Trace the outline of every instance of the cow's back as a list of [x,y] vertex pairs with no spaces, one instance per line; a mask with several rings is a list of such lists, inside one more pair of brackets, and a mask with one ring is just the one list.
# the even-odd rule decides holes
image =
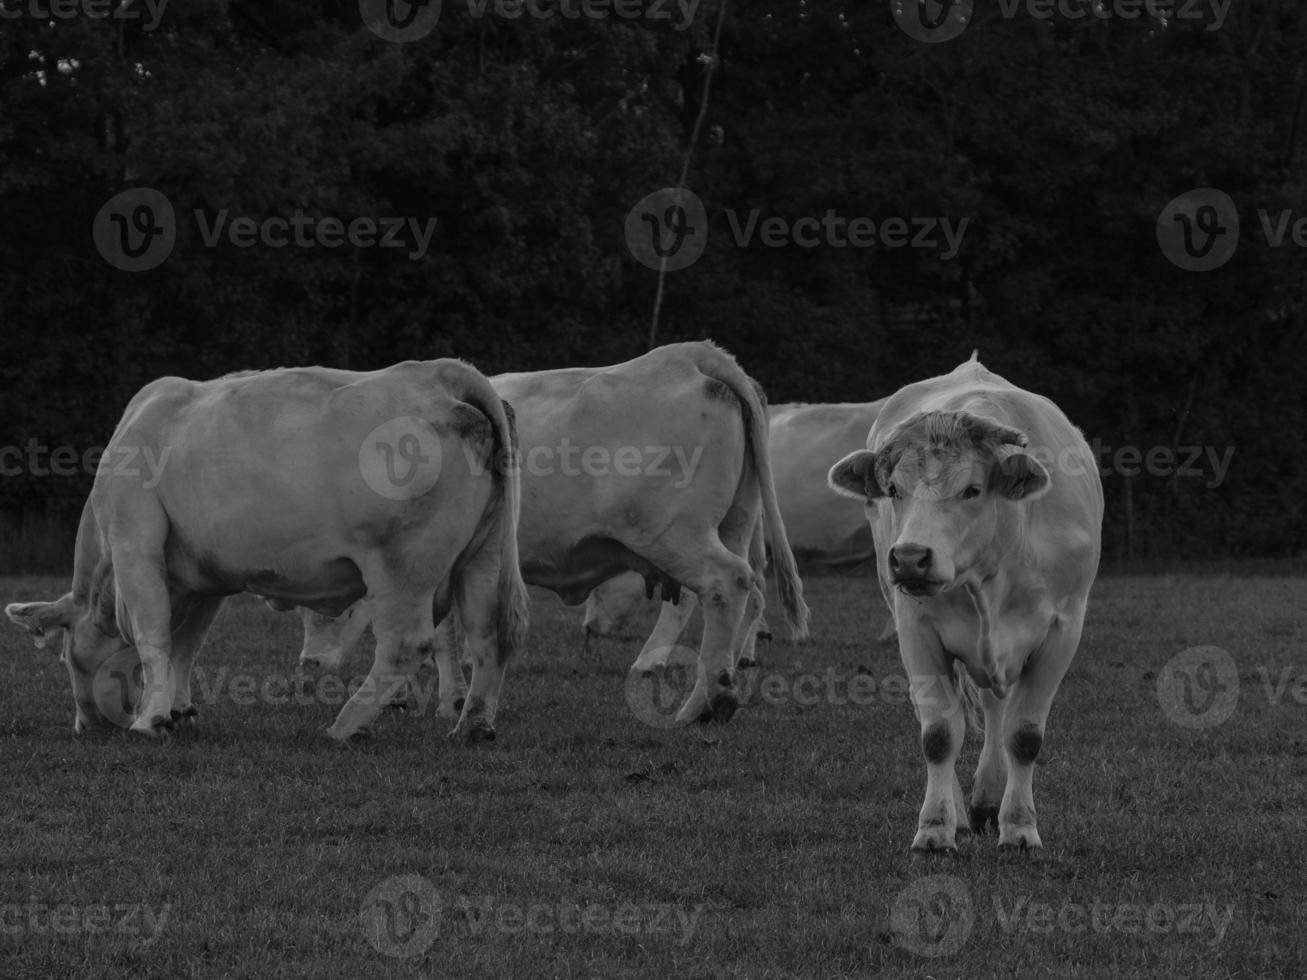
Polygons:
[[852,451],[862,448],[882,402],[868,403],[824,404],[786,404],[769,406],[769,446],[777,496],[790,542],[798,556],[821,561],[861,561],[872,556],[872,540],[862,502],[830,493],[825,476],[832,465]]

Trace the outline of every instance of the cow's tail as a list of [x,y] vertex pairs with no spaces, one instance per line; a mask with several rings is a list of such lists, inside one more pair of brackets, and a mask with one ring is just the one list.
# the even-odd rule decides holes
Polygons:
[[742,406],[747,440],[758,476],[762,500],[765,528],[777,572],[776,579],[787,623],[795,639],[807,638],[808,632],[809,609],[803,597],[803,585],[788,540],[776,496],[769,458],[768,442],[769,436],[765,399],[760,389],[729,354],[714,345],[701,345],[711,350],[713,356],[702,356],[698,366],[703,373],[728,387]]
[[492,422],[494,433],[494,451],[492,455],[492,471],[502,483],[499,550],[500,562],[498,589],[498,644],[500,661],[505,664],[523,650],[530,617],[529,597],[521,575],[518,551],[518,529],[521,511],[521,469],[518,459],[518,444],[513,410],[494,390],[485,376],[469,365],[453,360],[458,367],[451,381],[455,396],[476,408]]
[[980,692],[960,659],[954,659],[954,667],[960,703],[965,712],[965,716],[968,726],[972,731],[984,733],[984,723]]

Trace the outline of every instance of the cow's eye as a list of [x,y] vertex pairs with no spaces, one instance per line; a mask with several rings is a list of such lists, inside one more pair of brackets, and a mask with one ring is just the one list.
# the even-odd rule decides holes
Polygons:
[[895,484],[891,483],[888,488],[886,494],[889,498],[893,499],[898,497],[898,490]]
[[981,490],[979,486],[972,485],[965,488],[960,496],[964,500],[973,499],[980,496]]

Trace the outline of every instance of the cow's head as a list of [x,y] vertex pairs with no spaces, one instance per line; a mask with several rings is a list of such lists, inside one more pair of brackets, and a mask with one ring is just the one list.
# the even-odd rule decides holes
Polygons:
[[334,671],[338,670],[347,655],[360,640],[370,621],[370,614],[366,600],[359,600],[352,604],[335,618],[307,608],[300,609],[304,632],[304,639],[299,661],[302,667]]
[[76,597],[70,592],[54,602],[11,603],[5,607],[5,614],[14,622],[28,631],[38,649],[56,649],[69,674],[76,709],[74,729],[79,733],[92,726],[129,727],[133,721],[141,693],[141,662],[135,647],[122,637],[117,626],[111,571],[87,597]]
[[875,503],[881,516],[888,519],[891,544],[884,559],[893,585],[912,596],[931,596],[969,580],[983,578],[992,570],[1005,546],[1016,537],[1014,502],[1037,498],[1049,489],[1049,472],[1028,451],[1025,433],[967,412],[936,412],[918,413],[895,428],[877,452],[858,450],[837,463],[828,474],[831,488],[842,494]]

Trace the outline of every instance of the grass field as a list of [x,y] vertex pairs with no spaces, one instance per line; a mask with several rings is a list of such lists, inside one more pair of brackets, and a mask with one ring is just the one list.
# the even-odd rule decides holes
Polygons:
[[[511,668],[494,744],[448,744],[449,723],[426,712],[387,712],[371,741],[343,747],[325,739],[340,691],[320,684],[309,703],[269,704],[287,692],[299,645],[296,621],[245,597],[228,602],[200,656],[195,695],[201,724],[160,745],[117,733],[75,737],[65,669],[6,621],[0,631],[4,875],[0,879],[0,977],[25,977],[816,977],[1307,977],[1307,578],[1206,575],[1104,576],[1095,587],[1081,651],[1055,703],[1035,780],[1044,851],[1038,859],[1000,857],[993,835],[964,844],[958,857],[914,861],[908,853],[926,780],[912,711],[902,690],[896,646],[873,641],[886,617],[871,578],[810,578],[814,640],[759,644],[766,681],[727,727],[667,730],[638,721],[623,692],[639,641],[607,641],[583,658],[576,614],[538,595],[528,658]],[[1238,675],[1193,673],[1203,691],[1222,698],[1228,721],[1195,728],[1176,723],[1166,663],[1184,649],[1212,646],[1228,651]],[[0,579],[2,601],[56,597],[65,580]],[[960,770],[967,788],[980,741],[970,737]],[[368,662],[360,651],[342,674],[360,674]]]

